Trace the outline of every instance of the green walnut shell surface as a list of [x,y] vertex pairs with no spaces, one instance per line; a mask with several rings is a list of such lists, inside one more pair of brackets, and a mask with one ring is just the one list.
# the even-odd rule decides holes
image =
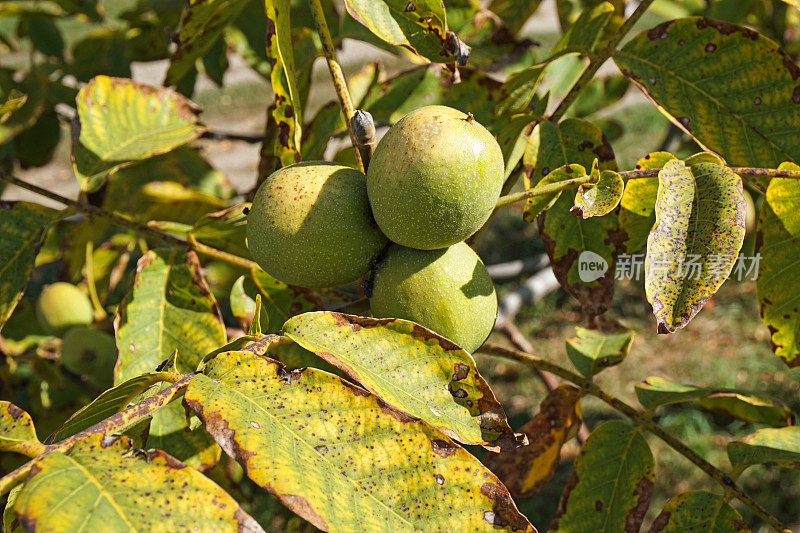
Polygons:
[[375,220],[388,239],[405,246],[420,249],[439,249],[452,245],[470,236],[486,222],[498,200],[504,180],[504,161],[500,147],[490,132],[470,116],[453,108],[438,105],[420,108],[406,115],[387,132],[377,146],[368,169],[367,188]]
[[70,328],[63,338],[61,356],[62,364],[73,373],[83,376],[92,384],[101,389],[105,389],[113,385],[113,373],[117,358],[117,351],[114,337],[107,333],[82,326]]
[[394,245],[388,250],[387,257],[378,267],[375,274],[370,303],[374,317],[382,318],[399,318],[413,321],[446,337],[470,352],[480,347],[489,335],[494,325],[497,309],[497,300],[494,286],[484,265],[474,251],[463,241],[442,250],[420,250]]
[[266,272],[285,283],[309,287],[331,287],[355,281],[369,270],[370,261],[385,245],[387,240],[374,223],[368,201],[364,174],[352,168],[327,162],[304,162],[285,167],[270,175],[258,189],[247,219],[247,234],[249,250],[256,261]]
[[74,326],[87,325],[93,321],[93,308],[87,296],[77,287],[69,283],[57,282],[45,287],[38,298],[36,311],[38,320],[44,331],[49,334],[60,336]]

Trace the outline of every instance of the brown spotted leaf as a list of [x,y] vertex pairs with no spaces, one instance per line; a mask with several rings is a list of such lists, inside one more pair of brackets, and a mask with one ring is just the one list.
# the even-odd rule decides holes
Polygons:
[[666,22],[638,35],[614,54],[614,60],[623,72],[659,105],[659,109],[679,127],[691,135],[707,148],[723,156],[729,164],[737,166],[775,167],[783,161],[800,159],[800,143],[796,134],[800,125],[800,67],[772,40],[750,29],[725,22],[704,18],[684,18]]
[[[562,287],[579,301],[584,312],[592,316],[601,314],[607,309],[613,295],[615,261],[622,236],[619,231],[617,216],[613,213],[590,220],[584,220],[573,215],[570,211],[574,204],[574,197],[570,194],[562,194],[548,210],[538,216],[538,227],[555,275]],[[591,168],[593,161],[598,158],[599,170],[617,170],[614,153],[605,136],[596,126],[584,120],[571,118],[556,124],[546,120],[537,126],[530,137],[523,159],[526,171],[526,184],[528,188],[536,185],[553,170],[568,164],[576,163],[586,168]]]
[[194,410],[227,453],[241,463],[248,477],[277,496],[286,506],[322,530],[346,532],[437,531],[536,531],[516,508],[510,496],[498,479],[471,455],[429,424],[392,408],[372,394],[331,374],[310,368],[289,372],[279,362],[244,351],[223,353],[209,363],[204,375],[196,376],[187,389],[183,402]]
[[[798,285],[797,266],[800,261],[800,213],[797,208],[800,203],[800,180],[773,178],[769,184],[759,216],[757,240],[761,261],[756,284],[762,320],[770,331],[773,352],[791,367],[800,366],[800,304],[797,295],[800,290]],[[792,163],[783,163],[779,168],[783,170],[800,170],[800,166]]]
[[518,430],[527,436],[529,444],[513,450],[487,454],[483,461],[504,483],[514,497],[526,497],[536,493],[551,480],[559,463],[561,448],[581,422],[579,405],[580,390],[570,385],[562,385],[550,392],[541,404],[539,412],[527,423]]
[[606,215],[615,209],[621,200],[624,188],[624,182],[617,172],[610,170],[605,170],[601,172],[594,167],[591,174],[591,180],[587,183],[579,186],[574,198],[574,205],[571,210],[572,213],[584,219]]
[[275,128],[275,137],[272,152],[275,160],[274,169],[300,161],[300,149],[302,134],[302,121],[301,98],[295,66],[294,50],[292,42],[289,0],[270,0],[265,3],[267,22],[267,56],[271,64],[270,80],[274,99],[270,126]]
[[686,532],[731,533],[750,531],[739,513],[728,504],[724,496],[702,491],[690,491],[671,498],[666,504],[648,532],[653,533],[682,533]]
[[736,472],[740,472],[750,466],[759,464],[774,465],[791,469],[800,470],[800,426],[790,426],[782,428],[767,428],[759,430],[734,442],[728,444],[727,451],[731,464]]
[[195,371],[202,357],[225,343],[225,331],[216,302],[200,272],[201,268],[197,256],[192,252],[182,252],[178,250],[159,249],[150,251],[138,261],[136,278],[116,321],[116,336],[119,358],[115,372],[115,384],[145,373],[153,371],[177,349],[177,369],[181,372]]
[[0,401],[0,451],[7,452],[16,452],[31,456],[37,455],[33,451],[43,452],[43,447],[37,437],[33,421],[28,413],[15,405],[7,401]]
[[235,500],[211,480],[160,450],[134,453],[128,437],[109,437],[97,434],[77,443],[68,453],[53,452],[36,462],[26,483],[16,499],[14,512],[26,531],[42,531],[71,533],[78,531],[105,531],[124,532],[149,531],[189,531],[200,529],[208,531],[261,532],[261,527],[241,509]]
[[659,174],[659,187],[655,211],[655,224],[648,238],[645,262],[645,290],[658,324],[658,333],[670,333],[685,326],[699,311],[728,277],[734,265],[745,234],[745,200],[743,195],[741,178],[725,166],[704,162],[690,165],[674,158],[667,162]]
[[508,424],[504,410],[479,372],[471,355],[450,341],[412,322],[399,319],[375,319],[330,312],[316,312],[294,316],[282,326],[285,335],[340,369],[390,405],[425,421],[458,441],[469,444],[480,444],[492,448],[513,449],[519,445]]
[[[535,195],[526,200],[523,210],[523,219],[527,222],[535,222],[539,214],[553,206],[560,196],[563,191],[559,191],[551,193]],[[582,177],[586,176],[586,172],[583,166],[575,164],[561,166],[550,172],[540,180],[532,190],[563,181]]]
[[[620,228],[626,235],[624,246],[625,250],[630,254],[637,252],[644,246],[655,221],[655,206],[659,181],[657,177],[647,177],[643,178],[631,179],[627,181],[620,204],[619,219]],[[669,160],[674,159],[673,155],[667,152],[654,152],[638,160],[634,169],[639,170],[662,168]]]
[[639,429],[622,420],[612,420],[602,424],[593,431],[582,447],[560,501],[558,510],[549,531],[572,532],[582,532],[586,531],[610,533],[629,532],[638,532],[648,507],[653,488],[654,472],[654,459],[646,441]]
[[247,4],[248,0],[190,0],[184,11],[178,36],[178,47],[170,62],[165,81],[165,85],[176,85],[195,65],[196,60],[203,57],[222,35],[226,26],[230,24]]

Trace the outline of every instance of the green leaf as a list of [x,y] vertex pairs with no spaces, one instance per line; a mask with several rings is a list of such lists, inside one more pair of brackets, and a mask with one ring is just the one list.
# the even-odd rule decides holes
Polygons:
[[574,205],[570,212],[584,219],[606,215],[615,209],[619,203],[623,194],[624,182],[617,172],[610,170],[599,171],[595,166],[590,176],[590,181],[585,184],[579,186],[574,198]]
[[654,472],[654,460],[646,440],[638,429],[624,421],[612,420],[598,426],[583,445],[561,498],[558,509],[549,530],[566,532],[587,531],[615,533],[621,531],[638,531],[648,507],[653,488]]
[[526,68],[526,69],[511,74],[502,85],[501,99],[498,103],[495,110],[497,114],[509,114],[522,113],[529,110],[529,106],[536,92],[536,90],[550,62],[543,62]]
[[106,177],[120,168],[133,162],[167,152],[198,137],[206,129],[197,119],[198,108],[189,100],[169,89],[142,84],[128,79],[97,76],[80,91],[76,100],[80,124],[77,139],[73,146],[73,166],[83,191],[88,193],[96,191],[104,182]]
[[730,533],[750,531],[739,513],[728,504],[724,496],[702,491],[690,491],[675,496],[668,501],[650,529],[650,533],[680,533],[687,532]]
[[138,261],[136,278],[116,321],[116,336],[119,358],[115,372],[115,382],[119,383],[130,378],[154,370],[177,349],[178,352],[177,367],[180,372],[190,372],[195,370],[203,356],[226,342],[225,331],[216,302],[200,272],[201,268],[195,253],[162,249],[149,251]]
[[598,373],[605,368],[621,363],[627,356],[633,340],[633,331],[629,330],[615,333],[606,333],[576,326],[576,337],[566,339],[566,350],[571,362],[583,376],[590,377]]
[[[620,69],[649,96],[670,119],[704,146],[721,155],[733,166],[775,167],[783,161],[800,159],[800,144],[795,133],[800,127],[800,91],[797,80],[800,75],[800,66],[773,41],[748,28],[706,18],[686,18],[666,22],[638,35],[612,56]],[[759,80],[749,84],[743,80]]]
[[197,59],[203,57],[208,50],[212,48],[221,36],[225,27],[233,21],[247,4],[248,0],[190,0],[189,4],[184,11],[179,36],[179,45],[170,63],[165,80],[165,85],[174,85],[186,75],[194,66]]
[[75,413],[68,419],[47,439],[48,443],[58,442],[82,431],[125,409],[131,402],[153,385],[162,381],[173,381],[174,374],[163,372],[152,372],[133,377],[105,391],[87,405]]
[[223,210],[203,215],[189,232],[199,241],[240,257],[252,259],[246,243],[246,213],[251,204],[247,203],[233,206]]
[[349,14],[357,21],[366,27],[374,34],[387,43],[403,47],[433,62],[453,62],[453,55],[444,51],[447,29],[446,15],[444,5],[440,0],[349,0],[345,0],[345,5]]
[[54,108],[50,108],[40,115],[37,121],[29,128],[18,133],[13,139],[14,155],[22,168],[37,167],[43,166],[52,160],[55,151],[62,137],[62,132],[59,118]]
[[276,361],[245,352],[227,352],[210,362],[205,374],[192,379],[183,402],[195,411],[226,452],[241,463],[248,477],[277,496],[288,507],[320,529],[336,531],[394,531],[416,529],[426,531],[535,531],[517,510],[504,486],[475,458],[428,424],[398,411],[361,388],[332,375],[310,368],[289,372]]
[[302,105],[294,57],[292,42],[289,0],[273,0],[265,3],[267,22],[267,56],[272,65],[270,78],[275,104],[272,110],[272,117],[276,134],[272,151],[277,161],[276,168],[289,165],[299,161],[302,133]]
[[[603,313],[607,309],[613,295],[614,281],[614,267],[617,251],[622,239],[616,215],[612,213],[595,219],[583,220],[573,215],[570,211],[574,204],[572,194],[561,194],[547,211],[538,216],[539,230],[554,273],[562,287],[578,300],[586,314],[593,316]],[[549,121],[542,122],[534,129],[523,157],[526,173],[526,187],[534,186],[554,169],[570,164],[576,163],[588,169],[597,158],[600,170],[616,170],[616,163],[613,150],[602,132],[589,122],[580,119],[570,118],[556,124]],[[594,265],[588,270],[580,265]]]
[[526,497],[538,492],[552,479],[559,464],[561,449],[566,441],[570,439],[581,423],[580,412],[580,390],[570,385],[561,385],[548,394],[541,403],[539,411],[533,419],[518,429],[528,437],[529,443],[513,450],[487,454],[482,462],[496,474],[515,497]]
[[505,163],[504,178],[508,179],[523,156],[528,139],[533,129],[532,115],[517,115],[509,120],[507,124],[497,133],[497,140],[502,152]]
[[15,405],[7,401],[0,400],[0,451],[9,452],[25,453],[28,448],[43,448],[37,437],[33,421],[28,413]]
[[317,312],[299,315],[287,321],[283,328],[285,335],[341,370],[392,406],[423,420],[456,440],[468,444],[480,444],[491,448],[512,449],[517,447],[517,441],[507,422],[504,410],[479,372],[470,354],[442,337],[409,321],[397,319],[374,319],[329,312]]
[[781,428],[768,428],[759,430],[734,442],[728,444],[727,451],[731,464],[736,471],[740,472],[749,466],[761,464],[776,465],[785,468],[800,470],[800,425]]
[[[655,221],[655,205],[657,197],[659,181],[658,177],[648,177],[627,180],[620,204],[619,219],[620,228],[627,236],[623,246],[628,253],[636,252],[644,246]],[[662,168],[669,160],[674,159],[673,155],[667,152],[654,152],[638,160],[635,166],[635,170]]]
[[[762,320],[770,331],[773,352],[791,367],[800,366],[800,307],[797,303],[798,280],[796,266],[800,260],[800,214],[795,208],[800,200],[800,180],[773,178],[770,182],[759,215],[757,239],[757,247],[761,260],[756,284]],[[800,166],[792,163],[785,163],[778,166],[782,170],[800,170]]]
[[129,437],[111,437],[98,434],[79,442],[67,453],[53,452],[36,463],[14,506],[17,517],[26,530],[70,532],[87,530],[124,532],[163,530],[167,531],[190,530],[198,526],[214,531],[263,531],[259,525],[239,507],[236,501],[214,482],[160,450],[133,453]]
[[659,333],[670,333],[685,326],[714,294],[731,272],[744,239],[745,230],[744,215],[746,206],[740,177],[724,166],[710,163],[700,163],[689,166],[682,161],[674,159],[667,162],[659,174],[659,188],[655,212],[656,221],[648,238],[645,262],[645,290],[657,321]]
[[28,37],[34,48],[46,56],[54,56],[55,58],[63,60],[64,46],[64,41],[60,31],[53,17],[47,16],[34,16],[23,17],[18,26],[17,31],[19,37]]
[[541,3],[541,0],[534,0],[522,2],[515,0],[492,0],[488,6],[488,9],[497,15],[503,22],[507,30],[512,36],[516,36],[522,28],[525,23],[537,10]]
[[221,454],[221,450],[214,440],[202,426],[191,427],[184,407],[178,402],[173,402],[153,413],[146,445],[147,449],[162,449],[185,464],[202,472],[208,470],[218,463]]
[[5,143],[21,132],[32,126],[46,109],[48,96],[52,85],[46,73],[40,70],[33,70],[19,83],[15,83],[11,76],[5,77],[6,72],[0,71],[0,90],[10,94],[14,89],[25,95],[25,99],[21,104],[15,103],[10,104],[18,107],[0,121],[0,144]]
[[37,252],[43,241],[44,229],[60,219],[68,213],[36,204],[24,202],[0,202],[0,263],[0,330],[4,326],[19,301],[33,269]]
[[794,418],[790,409],[778,402],[765,398],[731,389],[709,388],[683,384],[674,382],[658,377],[649,377],[643,382],[635,386],[636,393],[640,403],[646,408],[650,410],[663,405],[685,402],[696,402],[701,406],[709,410],[741,420],[774,426],[785,426],[791,424]]
[[495,105],[500,96],[500,83],[479,71],[467,68],[460,68],[461,82],[453,85],[449,80],[449,75],[440,66],[432,65],[416,68],[399,74],[395,77],[373,87],[365,98],[362,107],[371,113],[376,122],[395,123],[406,114],[422,106],[439,104],[449,106],[465,112],[471,112],[477,120],[493,133],[507,124],[507,117],[499,118],[494,111]]
[[614,104],[624,96],[630,85],[630,81],[625,76],[608,76],[606,77],[596,77],[589,82],[569,109],[568,115],[578,117],[585,117],[610,106]]
[[218,211],[224,204],[223,200],[231,197],[234,191],[226,176],[214,168],[195,150],[188,147],[180,147],[165,154],[146,159],[121,169],[109,177],[101,205],[105,209],[126,215],[138,221],[163,220],[192,224],[211,211]]
[[273,333],[279,331],[286,320],[295,315],[305,312],[323,309],[323,304],[317,295],[305,288],[288,285],[272,277],[261,269],[255,269],[248,274],[239,278],[235,283],[231,291],[230,302],[232,312],[239,321],[243,328],[249,327],[253,320],[255,309],[255,298],[260,295],[262,304],[260,325],[262,333]]
[[610,29],[609,25],[616,20],[614,16],[616,11],[614,6],[608,2],[601,2],[594,6],[583,10],[578,18],[564,33],[549,55],[551,58],[566,51],[577,51],[584,55],[588,55],[596,50],[603,41]]

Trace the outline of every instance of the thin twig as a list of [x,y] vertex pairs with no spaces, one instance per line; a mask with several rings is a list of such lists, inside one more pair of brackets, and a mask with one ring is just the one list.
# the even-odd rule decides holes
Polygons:
[[[576,188],[590,180],[589,175],[535,187],[528,190],[502,196],[498,200],[494,209],[533,197],[551,194],[568,189]],[[752,167],[727,167],[734,173],[745,178],[759,178],[764,177],[794,179],[800,179],[800,171],[783,170]],[[617,173],[624,180],[639,179],[658,176],[661,168],[625,171]]]
[[76,201],[4,173],[0,171],[0,180],[12,184],[68,206],[77,212],[103,217],[120,226],[129,228],[137,232],[175,246],[190,248],[201,254],[221,260],[228,263],[248,269],[257,266],[254,262],[204,244],[192,239],[186,241],[171,234],[118,214],[87,203]]
[[753,510],[756,514],[774,529],[782,533],[790,533],[790,530],[740,488],[736,484],[729,475],[714,466],[674,436],[659,426],[643,412],[638,410],[602,389],[592,381],[556,364],[526,352],[512,349],[500,345],[488,343],[484,345],[482,351],[527,364],[533,367],[550,372],[563,378],[581,387],[585,392],[594,396],[627,416],[642,428],[658,437],[672,448],[697,466],[727,491]]
[[355,111],[352,103],[343,72],[337,58],[331,36],[320,0],[309,0],[312,17],[321,41],[322,49],[326,59],[332,79],[345,119],[358,164],[359,168],[363,173],[365,169],[353,130],[350,124]]
[[76,443],[94,434],[117,434],[140,421],[165,405],[182,396],[194,374],[187,374],[182,376],[170,386],[132,406],[80,432],[57,443],[46,446],[45,451],[34,459],[23,465],[0,479],[0,496],[4,495],[26,479],[34,463],[50,453],[60,451],[67,451]]

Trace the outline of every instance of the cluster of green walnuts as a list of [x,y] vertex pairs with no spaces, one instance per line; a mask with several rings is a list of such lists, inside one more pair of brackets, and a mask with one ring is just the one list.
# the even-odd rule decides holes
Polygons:
[[326,162],[304,162],[282,168],[269,176],[257,190],[247,221],[248,246],[253,257],[267,273],[289,284],[314,288],[334,287],[363,279],[373,316],[409,319],[444,336],[471,352],[478,348],[490,334],[497,312],[497,297],[488,272],[476,253],[463,241],[485,224],[495,206],[503,184],[504,164],[501,148],[491,134],[469,114],[444,106],[427,106],[409,113],[389,129],[376,148],[366,175],[352,168]]

